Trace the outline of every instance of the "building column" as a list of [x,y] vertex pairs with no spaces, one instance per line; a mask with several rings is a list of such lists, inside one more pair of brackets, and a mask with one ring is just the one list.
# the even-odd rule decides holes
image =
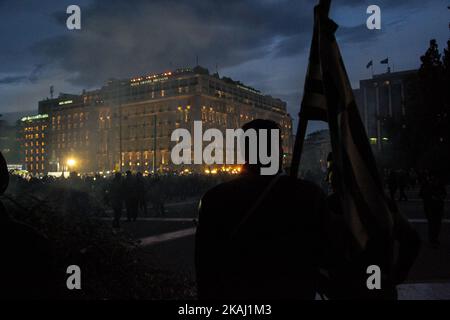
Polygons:
[[379,99],[379,87],[377,83],[376,92],[376,110],[377,136],[377,146],[379,151],[381,151],[382,148],[381,143],[382,134],[381,129],[380,110]]

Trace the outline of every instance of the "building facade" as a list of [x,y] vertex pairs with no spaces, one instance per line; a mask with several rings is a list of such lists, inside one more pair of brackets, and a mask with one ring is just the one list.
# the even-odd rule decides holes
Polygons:
[[286,103],[280,100],[264,94],[237,81],[224,77],[220,78],[218,74],[209,74],[208,70],[198,66],[192,69],[186,68],[160,74],[150,75],[124,80],[111,80],[100,89],[77,95],[61,94],[57,99],[47,99],[39,102],[39,113],[48,115],[48,172],[69,170],[84,173],[123,171],[128,170],[146,172],[185,171],[205,171],[205,166],[175,166],[170,159],[171,148],[177,143],[171,140],[172,131],[183,127],[193,133],[195,121],[202,121],[203,131],[215,127],[225,134],[225,129],[235,129],[252,120],[258,118],[275,120],[281,127],[281,135],[285,157],[285,161],[289,161],[292,147],[292,119],[286,110]]
[[49,117],[48,114],[37,114],[39,115],[28,116],[21,119],[21,125],[20,130],[22,139],[21,140],[21,148],[23,161],[25,165],[25,169],[33,175],[42,175],[48,172],[48,128],[49,124],[48,121]]
[[325,173],[327,169],[327,161],[329,153],[332,151],[329,131],[330,130],[326,129],[313,132],[306,137],[303,148],[303,152],[301,162],[301,170],[303,176],[311,175],[315,176],[314,182],[321,184]]
[[386,148],[391,148],[396,136],[400,135],[402,129],[404,129],[404,120],[408,110],[408,106],[415,102],[411,100],[415,97],[412,93],[418,81],[418,70],[410,70],[399,72],[389,72],[379,75],[375,75],[370,79],[361,80],[359,89],[355,90],[355,96],[360,112],[361,116],[371,143],[376,151],[381,152]]

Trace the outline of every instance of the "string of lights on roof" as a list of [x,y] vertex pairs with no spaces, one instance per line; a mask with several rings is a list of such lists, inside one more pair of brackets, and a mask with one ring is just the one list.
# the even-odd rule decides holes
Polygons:
[[146,80],[153,80],[160,79],[162,78],[167,79],[167,77],[172,75],[172,72],[165,72],[167,73],[156,74],[144,76],[143,77],[133,78],[129,81],[133,83],[136,82],[140,82]]
[[131,79],[130,80],[131,83],[138,83],[136,82],[142,83],[143,81],[150,80],[150,82],[154,82],[158,81],[167,80],[169,76],[185,73],[191,73],[193,70],[190,68],[179,68],[172,72],[172,71],[161,73],[156,74],[152,74],[145,76],[136,77]]

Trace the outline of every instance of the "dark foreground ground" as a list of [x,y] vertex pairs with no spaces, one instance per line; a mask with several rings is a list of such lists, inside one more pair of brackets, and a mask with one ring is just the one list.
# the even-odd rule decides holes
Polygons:
[[[163,217],[153,218],[143,218],[134,223],[123,223],[123,229],[142,241],[144,260],[145,256],[161,269],[173,271],[190,279],[195,280],[194,263],[194,240],[196,209],[198,201],[194,199],[180,203],[174,203],[168,206],[166,213]],[[422,203],[417,197],[417,191],[408,192],[410,200],[406,202],[400,202],[399,206],[419,233],[424,242],[419,257],[412,270],[407,284],[399,288],[400,297],[406,299],[450,299],[450,201],[446,202],[446,211],[441,236],[441,246],[437,249],[431,247],[427,242],[427,223],[424,217]]]

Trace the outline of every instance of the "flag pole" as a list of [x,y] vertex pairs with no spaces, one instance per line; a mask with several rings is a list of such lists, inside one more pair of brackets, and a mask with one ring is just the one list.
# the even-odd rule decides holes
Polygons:
[[[302,115],[302,110],[299,113],[299,122],[296,134],[294,145],[293,155],[291,163],[290,176],[297,178],[298,176],[298,172],[302,153],[303,149],[307,126],[308,121],[306,116]],[[328,17],[329,9],[330,11],[331,0],[319,0],[319,6],[322,14]],[[305,95],[305,91],[303,94]]]
[[299,122],[296,135],[294,146],[293,155],[291,163],[290,173],[291,177],[297,178],[298,176],[298,171],[300,163],[301,157],[301,156],[303,149],[304,141],[306,133],[307,125],[308,120],[306,120],[306,117],[302,116],[302,114],[300,111],[299,116]]

